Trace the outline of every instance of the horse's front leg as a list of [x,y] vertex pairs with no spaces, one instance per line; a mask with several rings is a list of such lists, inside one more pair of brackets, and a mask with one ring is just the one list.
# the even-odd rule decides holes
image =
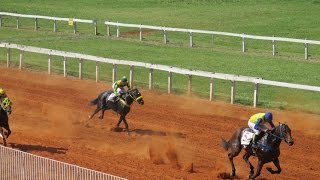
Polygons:
[[249,166],[250,170],[249,176],[252,176],[254,173],[254,168],[250,161],[249,162],[249,157],[253,154],[250,152],[246,152],[243,157],[244,160],[248,166]]
[[117,127],[119,127],[120,123],[123,121],[125,125],[127,133],[130,134],[129,131],[129,127],[124,115],[121,115],[117,124]]
[[280,165],[279,160],[277,157],[275,160],[273,160],[274,165],[278,168],[277,169],[275,172],[272,168],[268,167],[266,169],[272,174],[280,174],[281,173],[281,169]]
[[259,159],[257,169],[255,174],[250,176],[249,177],[250,180],[253,180],[261,174],[261,170],[264,164],[264,162],[261,162],[263,161]]

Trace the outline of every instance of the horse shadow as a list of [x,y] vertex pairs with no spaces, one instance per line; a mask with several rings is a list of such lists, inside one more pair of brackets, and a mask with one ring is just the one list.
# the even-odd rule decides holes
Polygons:
[[25,152],[34,151],[44,151],[48,152],[52,154],[66,154],[66,151],[69,149],[64,148],[60,148],[44,146],[36,145],[16,144],[18,143],[10,143],[10,146],[15,149],[18,149]]
[[156,131],[148,129],[134,129],[129,132],[133,133],[143,136],[147,135],[150,136],[173,136],[179,138],[186,138],[186,135],[182,133],[178,132],[179,133],[172,132]]

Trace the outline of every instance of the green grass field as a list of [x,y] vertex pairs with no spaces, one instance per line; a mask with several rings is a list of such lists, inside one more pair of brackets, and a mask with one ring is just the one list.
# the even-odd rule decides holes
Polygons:
[[[115,1],[99,0],[84,1],[80,0],[64,1],[60,0],[52,1],[31,0],[27,1],[17,0],[1,0],[0,11],[27,14],[86,19],[97,19],[99,36],[94,36],[93,25],[80,23],[77,34],[73,34],[73,28],[66,22],[58,22],[58,33],[53,33],[53,22],[48,20],[39,20],[39,30],[34,32],[34,19],[20,18],[20,29],[16,29],[16,18],[10,17],[3,17],[3,23],[0,29],[0,41],[93,55],[104,57],[168,65],[177,67],[223,73],[262,77],[269,80],[320,86],[320,45],[309,45],[309,60],[304,60],[304,45],[296,43],[277,42],[277,56],[272,58],[272,44],[268,41],[246,40],[248,52],[241,53],[241,39],[231,37],[194,34],[195,48],[189,48],[189,34],[168,32],[169,44],[164,45],[162,32],[156,31],[144,31],[144,40],[140,43],[138,29],[130,28],[121,28],[121,38],[116,38],[115,27],[111,29],[112,37],[106,36],[106,27],[103,22],[107,20],[126,23],[185,28],[249,34],[253,35],[272,36],[316,40],[320,40],[318,21],[320,14],[320,0],[299,1],[275,0],[268,1],[212,0],[122,0]],[[259,105],[263,107],[286,109],[297,109],[316,113],[320,113],[320,93],[307,91],[267,86],[262,86],[260,90]],[[252,105],[253,97],[253,83],[237,83],[236,103]],[[47,56],[30,53],[25,53],[26,67],[39,70],[47,70]],[[193,94],[207,99],[209,95],[209,78],[193,77]],[[229,101],[231,81],[216,80],[216,99]],[[174,91],[179,94],[186,94],[187,82],[187,76],[174,74],[173,85]],[[135,80],[138,86],[146,87],[148,82],[148,70],[139,67],[135,72]],[[155,87],[160,90],[166,90],[167,72],[155,71]],[[111,65],[105,64],[101,68],[101,80],[111,83]],[[85,78],[94,78],[95,63],[85,61]],[[78,69],[77,60],[71,58],[67,74],[77,76]],[[62,57],[54,57],[54,72],[62,73]],[[19,56],[19,51],[12,51],[12,58],[14,65],[18,66]],[[129,66],[120,66],[118,74],[129,75]],[[5,49],[0,49],[0,63],[5,64]]]

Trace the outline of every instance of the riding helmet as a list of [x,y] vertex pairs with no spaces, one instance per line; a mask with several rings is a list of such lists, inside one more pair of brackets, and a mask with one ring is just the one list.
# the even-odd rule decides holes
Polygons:
[[127,82],[127,77],[125,76],[124,75],[121,79],[122,82]]
[[273,120],[273,116],[271,112],[266,112],[265,115],[265,120],[271,122]]
[[4,95],[5,94],[5,90],[1,88],[0,89],[0,95]]

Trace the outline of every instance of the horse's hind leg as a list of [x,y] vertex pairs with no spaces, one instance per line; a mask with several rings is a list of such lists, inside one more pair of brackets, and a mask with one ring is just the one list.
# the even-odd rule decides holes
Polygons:
[[235,166],[233,160],[234,157],[239,156],[237,155],[241,152],[242,146],[238,144],[237,147],[231,147],[231,151],[232,152],[228,153],[229,160],[231,165],[232,170],[230,174],[232,177],[236,175],[236,171]]
[[250,171],[249,176],[250,176],[254,174],[254,168],[252,164],[250,163],[249,158],[251,155],[251,153],[246,152],[243,157],[243,158],[246,163],[250,168]]
[[105,111],[106,111],[106,109],[102,109],[102,112],[100,116],[98,117],[101,119],[103,119]]
[[2,127],[0,127],[0,133],[2,137],[4,147],[5,146],[7,146],[6,137],[5,133],[4,132]]
[[97,108],[93,113],[92,115],[89,115],[89,118],[92,119],[94,115],[100,111],[101,110],[103,109],[98,107]]
[[274,165],[278,168],[277,169],[275,172],[272,168],[268,167],[266,169],[272,174],[280,174],[281,173],[281,169],[280,165],[279,160],[277,157],[275,160],[273,160]]

